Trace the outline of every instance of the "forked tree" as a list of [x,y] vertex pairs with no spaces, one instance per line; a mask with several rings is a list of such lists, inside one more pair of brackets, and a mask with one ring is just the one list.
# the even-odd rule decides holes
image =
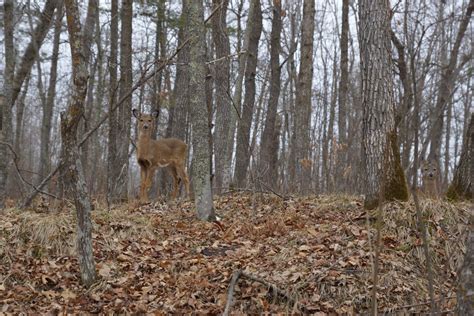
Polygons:
[[408,200],[408,191],[404,172],[401,166],[394,119],[394,91],[393,87],[390,33],[390,5],[389,0],[360,0],[360,7],[359,33],[362,85],[363,125],[362,141],[366,195],[365,206],[370,209],[376,207],[380,202],[380,196],[384,200]]
[[[73,88],[68,105],[67,110],[61,113],[62,165],[63,165],[62,176],[66,189],[73,198],[76,210],[77,218],[77,244],[78,258],[81,274],[81,279],[84,285],[89,286],[93,283],[96,277],[95,264],[93,255],[92,238],[92,224],[90,216],[91,208],[91,204],[86,185],[78,148],[77,139],[77,133],[78,125],[84,111],[84,103],[87,91],[88,73],[88,66],[83,51],[89,49],[91,42],[88,36],[89,40],[84,40],[80,19],[80,14],[75,0],[65,0],[67,21],[72,60],[73,84]],[[98,7],[96,0],[89,0],[89,9]]]

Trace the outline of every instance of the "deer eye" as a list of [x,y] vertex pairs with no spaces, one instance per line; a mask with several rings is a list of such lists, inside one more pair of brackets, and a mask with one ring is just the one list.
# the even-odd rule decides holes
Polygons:
[[143,119],[140,119],[140,122],[143,122]]

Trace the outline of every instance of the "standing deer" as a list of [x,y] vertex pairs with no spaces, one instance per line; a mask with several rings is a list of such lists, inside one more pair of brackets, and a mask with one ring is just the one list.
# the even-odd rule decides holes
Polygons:
[[173,184],[172,199],[175,199],[178,192],[181,180],[184,184],[187,196],[189,196],[189,180],[185,168],[185,164],[187,145],[181,140],[174,138],[165,138],[157,140],[152,139],[151,136],[156,119],[158,116],[158,111],[154,111],[150,114],[142,114],[136,109],[131,110],[138,123],[137,160],[141,170],[140,177],[140,200],[144,202],[148,200],[148,191],[151,186],[154,175],[157,168],[167,167],[173,177]]
[[422,187],[424,196],[430,198],[438,198],[440,194],[439,190],[439,186],[438,179],[439,174],[436,161],[431,159],[426,160],[422,159],[421,164],[421,169],[423,185]]

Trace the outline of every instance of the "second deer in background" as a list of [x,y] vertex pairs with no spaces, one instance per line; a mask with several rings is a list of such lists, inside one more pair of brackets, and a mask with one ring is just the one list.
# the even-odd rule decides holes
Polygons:
[[158,116],[158,112],[154,111],[150,114],[143,114],[133,108],[132,112],[138,122],[137,160],[140,167],[140,192],[139,197],[142,202],[148,201],[148,191],[151,186],[153,178],[157,168],[167,167],[173,177],[173,190],[171,195],[172,199],[176,198],[181,182],[184,184],[187,196],[189,196],[189,180],[185,169],[185,165],[187,146],[183,141],[175,138],[166,138],[158,140],[151,139],[152,130]]

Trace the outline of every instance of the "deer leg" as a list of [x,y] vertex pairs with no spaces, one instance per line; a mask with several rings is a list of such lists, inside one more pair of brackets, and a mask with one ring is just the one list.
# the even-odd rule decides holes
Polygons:
[[152,185],[153,178],[156,170],[156,168],[150,167],[152,168],[148,168],[147,176],[145,181],[147,197],[148,197],[148,192]]
[[190,192],[189,185],[189,179],[185,170],[184,165],[181,165],[176,168],[178,173],[179,178],[183,181],[185,187],[186,193],[186,197],[189,197]]
[[179,179],[176,167],[172,166],[170,166],[169,169],[171,174],[173,178],[173,190],[171,194],[171,198],[173,201],[176,197],[179,191]]
[[148,200],[147,195],[147,191],[146,184],[148,171],[146,167],[141,165],[140,166],[140,171],[141,169],[140,178],[140,192],[139,196],[140,200],[144,202]]

